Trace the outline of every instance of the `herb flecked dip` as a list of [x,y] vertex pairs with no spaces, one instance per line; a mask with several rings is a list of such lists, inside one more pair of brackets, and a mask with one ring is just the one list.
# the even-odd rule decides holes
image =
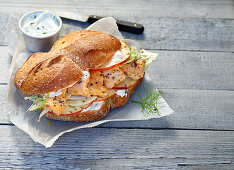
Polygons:
[[32,19],[27,21],[22,27],[25,31],[27,33],[33,36],[45,36],[50,35],[54,33],[58,30],[59,26],[59,24],[54,14],[48,12],[44,12],[38,15],[34,15]]

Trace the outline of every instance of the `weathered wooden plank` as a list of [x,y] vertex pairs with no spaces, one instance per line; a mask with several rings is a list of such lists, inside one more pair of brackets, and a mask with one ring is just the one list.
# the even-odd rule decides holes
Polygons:
[[[152,79],[156,82],[158,88],[170,88],[203,89],[215,89],[234,90],[234,53],[225,52],[197,52],[175,51],[157,51],[153,50],[153,52],[158,52],[159,54],[157,60],[152,65],[150,71]],[[11,57],[8,55],[6,46],[0,46],[0,67],[2,71],[0,78],[0,83],[7,83],[8,79],[8,69],[9,71]]]
[[[144,121],[117,122],[112,122],[100,125],[100,127],[107,127],[130,128],[170,128],[193,129],[213,129],[234,130],[234,118],[233,113],[234,107],[233,103],[234,95],[234,91],[216,90],[202,90],[168,89],[159,89],[163,92],[163,96],[175,112],[174,114],[168,116],[163,118]],[[6,91],[6,86],[1,85],[0,88],[0,123],[10,123],[8,119],[8,113],[10,109],[5,103],[6,99],[5,93]]]
[[18,169],[32,168],[39,169],[44,168],[48,169],[53,168],[71,169],[76,168],[105,169],[129,169],[133,168],[140,169],[160,168],[164,169],[187,168],[208,167],[221,168],[230,168],[234,166],[234,136],[233,132],[223,131],[218,131],[164,130],[129,129],[115,129],[99,128],[85,129],[69,133],[59,138],[51,148],[46,149],[39,144],[35,143],[23,132],[13,126],[0,126],[0,131],[4,138],[0,138],[1,147],[0,156],[1,161],[0,168],[8,167],[9,168],[20,168]]
[[11,62],[12,56],[11,57],[8,53],[8,46],[0,46],[0,71],[1,69],[0,78],[0,83],[6,83],[8,82],[9,70]]
[[158,88],[174,88],[197,89],[209,89],[207,90],[215,89],[234,90],[234,53],[230,53],[228,52],[224,53],[214,52],[197,52],[167,51],[153,51],[159,53],[157,60],[153,63],[149,70],[150,74],[152,78],[156,83]]
[[9,112],[9,108],[7,104],[6,105],[7,97],[7,86],[5,85],[0,85],[0,107],[1,105],[0,110],[0,123],[10,123],[8,114]]
[[131,0],[127,1],[123,0],[114,0],[110,1],[106,0],[92,1],[81,0],[77,1],[67,1],[59,0],[55,1],[47,0],[43,0],[39,2],[34,1],[33,3],[29,0],[23,0],[19,1],[15,0],[8,1],[0,1],[0,13],[12,13],[25,12],[34,8],[50,8],[72,10],[77,11],[84,14],[93,14],[105,16],[112,16],[121,17],[125,16],[142,18],[163,17],[190,17],[194,18],[198,17],[207,18],[234,18],[233,7],[233,0],[205,0],[201,1],[197,0],[189,0],[191,1],[183,0],[157,0],[139,1]]
[[[226,51],[233,52],[234,46],[234,20],[228,19],[210,19],[188,18],[145,18],[141,19],[135,18],[131,18],[126,16],[121,19],[136,21],[145,25],[145,30],[144,34],[139,35],[128,33],[123,33],[125,38],[134,39],[139,43],[142,48],[149,49],[174,50],[179,50],[216,51]],[[0,29],[2,30],[0,34],[0,45],[7,45],[6,36],[13,26],[14,24],[16,29],[19,15],[7,14],[9,15],[0,15],[0,22],[5,23],[0,25]],[[64,20],[63,28],[60,35],[62,36],[68,33],[77,30],[84,29],[89,25],[86,23],[80,23],[80,22]]]
[[146,26],[144,34],[140,35],[136,35],[128,33],[124,33],[124,37],[131,39],[135,39],[139,43],[141,47],[147,49],[170,50],[200,51],[226,51],[233,52],[234,46],[234,20],[226,19],[213,19],[179,18],[150,18],[146,19],[138,19],[139,22]]

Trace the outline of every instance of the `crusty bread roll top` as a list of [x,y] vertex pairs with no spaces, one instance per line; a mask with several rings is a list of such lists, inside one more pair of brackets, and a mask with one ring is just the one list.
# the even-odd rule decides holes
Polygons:
[[73,61],[77,63],[81,68],[97,68],[101,67],[109,61],[110,61],[115,52],[120,49],[121,45],[120,41],[118,39],[111,35],[94,31],[86,30],[83,30],[79,31],[73,32],[63,37],[56,41],[51,51],[56,50],[60,50],[62,49],[71,54]]
[[106,63],[111,60],[112,56],[120,49],[121,45],[120,41],[116,38],[108,34],[87,30],[83,30],[79,31],[73,32],[63,37],[56,41],[50,52],[46,53],[41,53],[41,52],[32,54],[16,73],[14,81],[16,88],[20,89],[23,94],[30,95],[35,95],[44,94],[50,92],[54,92],[67,87],[71,85],[80,80],[83,75],[82,70],[93,68],[98,68],[102,66]]

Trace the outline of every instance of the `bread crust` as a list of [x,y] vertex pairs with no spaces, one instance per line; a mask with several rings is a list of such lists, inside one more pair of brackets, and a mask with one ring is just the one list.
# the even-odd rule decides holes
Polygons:
[[108,34],[98,32],[94,31],[84,30],[73,32],[63,37],[56,41],[50,52],[46,53],[41,53],[41,52],[32,54],[21,67],[16,74],[14,81],[16,88],[21,90],[24,94],[29,95],[35,95],[44,94],[50,92],[54,92],[64,88],[78,81],[82,76],[82,69],[91,68],[98,68],[102,66],[111,60],[116,51],[120,49],[121,45],[120,41],[116,38]]
[[51,50],[60,51],[61,49],[66,51],[67,52],[72,56],[72,60],[77,63],[80,67],[84,69],[89,68],[93,69],[100,68],[104,65],[109,61],[110,61],[112,57],[115,53],[117,51],[120,49],[121,45],[120,41],[118,39],[111,35],[95,31],[87,30],[83,30],[79,31],[76,31],[69,34],[57,40]]
[[44,116],[48,117],[50,119],[66,121],[81,122],[85,122],[98,120],[106,116],[111,109],[110,104],[109,106],[107,99],[103,104],[101,108],[98,110],[92,110],[84,112],[81,112],[70,115],[59,115],[49,112]]
[[16,88],[20,89],[23,94],[30,95],[35,95],[44,94],[50,92],[54,92],[62,89],[78,81],[83,75],[81,68],[74,63],[66,54],[58,54],[54,53],[36,53],[32,54],[16,73],[14,81]]
[[102,106],[99,110],[92,110],[84,112],[74,113],[75,114],[64,116],[66,115],[57,115],[53,113],[46,113],[48,114],[44,115],[50,119],[66,121],[85,122],[94,121],[98,120],[106,116],[110,110],[114,108],[118,108],[123,106],[126,104],[130,97],[141,82],[142,82],[143,78],[140,79],[136,81],[138,82],[133,86],[127,89],[126,90],[127,96],[123,96],[123,97],[116,95],[106,100]]

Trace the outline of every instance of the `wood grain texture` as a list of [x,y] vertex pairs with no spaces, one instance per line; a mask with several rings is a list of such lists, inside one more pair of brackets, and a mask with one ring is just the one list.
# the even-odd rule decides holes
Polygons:
[[6,46],[0,46],[0,83],[6,83],[8,82],[9,70],[12,58],[12,55],[11,57],[9,53],[8,55],[8,47]]
[[[144,34],[138,35],[130,33],[123,32],[124,37],[127,38],[136,40],[136,42],[140,44],[141,48],[148,49],[168,50],[203,51],[224,51],[233,52],[234,46],[234,20],[230,19],[190,18],[145,18],[141,19],[135,18],[131,18],[126,16],[121,19],[125,20],[142,23],[145,27]],[[7,15],[0,15],[0,21],[4,23],[0,25],[0,29],[2,30],[0,34],[0,45],[7,45],[6,39],[5,37],[8,33],[13,27],[17,28],[18,19],[21,16],[17,15],[5,14]],[[64,20],[64,24],[60,36],[63,36],[67,34],[76,30],[85,29],[89,24],[74,21]]]
[[44,168],[48,169],[53,168],[63,168],[67,169],[78,168],[103,169],[130,169],[134,168],[141,169],[160,168],[165,169],[211,167],[227,168],[231,169],[234,165],[234,135],[232,131],[202,131],[166,130],[120,129],[95,128],[89,129],[84,129],[66,134],[57,140],[53,147],[46,149],[39,144],[35,143],[23,132],[13,126],[0,126],[1,135],[5,137],[0,139],[2,147],[0,154],[1,163],[0,168],[17,168],[21,169],[32,168],[39,169]]
[[[106,127],[129,128],[169,128],[192,129],[213,129],[230,130],[234,130],[234,119],[233,115],[234,105],[233,106],[234,93],[233,91],[217,90],[207,90],[173,89],[158,89],[163,92],[163,96],[165,99],[175,112],[173,114],[163,118],[157,119],[153,119],[145,121],[139,121],[117,122],[112,122],[103,124],[98,127]],[[0,110],[1,114],[0,119],[0,123],[10,123],[8,119],[8,113],[10,109],[5,103],[6,99],[5,92],[7,86],[2,85],[0,88]]]
[[15,0],[11,0],[7,1],[1,0],[0,3],[0,13],[23,13],[34,8],[38,8],[59,9],[65,9],[71,11],[75,11],[84,14],[89,15],[91,14],[105,16],[110,16],[123,17],[123,16],[143,18],[162,17],[179,17],[188,18],[186,17],[195,18],[234,18],[234,14],[233,10],[234,8],[232,0],[204,0],[200,1],[196,0],[149,0],[145,1],[137,0],[114,0],[110,1],[106,0],[101,0],[97,1],[93,0],[88,1],[84,0],[74,1],[68,1],[58,0],[54,1],[48,0],[35,1],[27,0],[23,0],[19,1]]
[[234,70],[233,72],[234,64],[234,53],[224,52],[194,52],[188,51],[184,52],[180,51],[152,51],[159,53],[157,60],[153,63],[149,70],[151,77],[155,81],[158,88],[167,88],[174,89],[172,88],[185,89],[190,89],[209,90],[213,89],[220,90],[234,90]]
[[0,124],[3,123],[10,123],[8,113],[9,115],[9,110],[10,110],[8,105],[6,104],[7,98],[7,85],[0,85],[0,107],[1,105],[0,110]]
[[152,18],[141,20],[142,19],[136,20],[145,25],[146,25],[144,34],[141,36],[133,35],[129,33],[124,34],[126,38],[135,39],[139,43],[142,48],[148,49],[171,50],[199,51],[226,51],[233,52],[234,46],[234,20],[226,19],[208,19],[174,18]]

